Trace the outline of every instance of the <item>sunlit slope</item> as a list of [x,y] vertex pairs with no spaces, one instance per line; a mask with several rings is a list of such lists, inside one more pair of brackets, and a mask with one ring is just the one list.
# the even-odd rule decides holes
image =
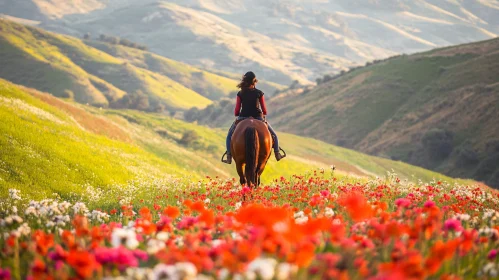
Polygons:
[[272,100],[268,106],[273,109],[272,116],[273,123],[278,129],[322,140],[364,152],[403,161],[458,177],[471,177],[499,187],[499,127],[496,122],[499,117],[499,39],[475,43],[440,49],[424,53],[394,58],[352,71],[329,82],[322,84],[311,90],[296,94],[283,95]]
[[[208,176],[229,178],[236,175],[234,166],[222,164],[219,160],[223,151],[225,132],[187,123],[161,115],[129,110],[102,110],[91,107],[63,101],[47,94],[14,85],[0,79],[0,115],[2,119],[0,126],[0,186],[3,193],[11,186],[22,189],[31,196],[42,196],[54,192],[64,195],[74,192],[82,192],[89,186],[104,188],[137,182],[149,183],[158,178],[195,180]],[[272,157],[262,179],[266,182],[279,177],[305,173],[321,167],[330,172],[330,165],[336,166],[336,174],[350,173],[360,176],[382,176],[392,169],[402,178],[413,179],[412,174],[423,180],[452,180],[442,175],[409,165],[364,155],[356,152],[326,144],[322,142],[286,134],[280,134],[283,145],[290,156],[277,164]],[[187,141],[186,134],[195,134],[193,138]]]
[[212,102],[203,96],[164,75],[131,64],[123,60],[86,45],[80,40],[47,32],[36,28],[25,26],[4,20],[0,20],[0,58],[2,65],[0,72],[0,77],[24,85],[54,94],[55,96],[71,98],[80,103],[87,103],[98,106],[107,106],[123,108],[133,108],[150,111],[185,109],[193,107],[204,107]]
[[210,99],[215,100],[228,95],[236,90],[237,79],[233,79],[211,73],[186,64],[142,50],[129,48],[119,45],[114,45],[102,42],[87,40],[86,44],[103,51],[113,56],[124,60],[135,66],[155,72],[164,75]]

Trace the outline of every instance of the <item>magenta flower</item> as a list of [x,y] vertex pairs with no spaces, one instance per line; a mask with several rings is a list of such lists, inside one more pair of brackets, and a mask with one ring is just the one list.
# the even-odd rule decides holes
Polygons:
[[243,186],[241,193],[244,194],[248,193],[252,190],[248,187],[246,185],[244,188]]
[[454,231],[459,232],[463,230],[463,228],[460,221],[456,219],[452,218],[447,220],[446,220],[444,224],[444,230],[447,231]]
[[436,205],[435,202],[434,202],[430,200],[428,202],[427,200],[424,204],[424,207],[427,208],[431,208],[435,206]]
[[487,257],[489,260],[493,260],[497,257],[498,251],[496,249],[492,249],[489,253]]
[[9,270],[8,269],[4,269],[0,268],[0,280],[10,280],[11,278],[11,274]]
[[411,205],[411,201],[408,199],[404,198],[400,198],[396,200],[395,203],[397,207],[402,207],[406,208],[410,206]]
[[320,190],[320,194],[324,197],[328,197],[330,195],[330,191],[326,190],[322,190],[321,192]]

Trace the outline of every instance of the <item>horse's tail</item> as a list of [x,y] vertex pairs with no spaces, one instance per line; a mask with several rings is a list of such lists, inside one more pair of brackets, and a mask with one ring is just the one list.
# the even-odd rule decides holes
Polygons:
[[250,186],[255,186],[257,180],[256,175],[258,162],[259,148],[259,137],[257,131],[255,127],[247,127],[245,131],[245,141],[246,145],[245,150],[245,158],[246,162],[245,171],[246,183]]

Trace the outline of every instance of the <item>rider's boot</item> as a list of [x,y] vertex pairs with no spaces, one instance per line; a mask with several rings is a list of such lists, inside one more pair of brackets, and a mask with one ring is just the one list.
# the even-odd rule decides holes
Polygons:
[[231,164],[232,163],[232,159],[231,154],[228,154],[227,152],[226,159],[224,159],[221,161],[227,164]]
[[274,150],[276,160],[279,161],[284,158],[286,157],[286,155],[282,155],[279,150],[275,151]]

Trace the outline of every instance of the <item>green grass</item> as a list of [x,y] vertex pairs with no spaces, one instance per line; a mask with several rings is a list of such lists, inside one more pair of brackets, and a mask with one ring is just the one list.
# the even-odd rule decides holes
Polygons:
[[103,136],[90,133],[83,130],[74,122],[72,118],[60,110],[51,106],[28,94],[21,89],[7,82],[0,80],[0,116],[2,120],[0,124],[0,150],[0,184],[2,195],[5,195],[7,189],[12,187],[20,189],[32,197],[44,197],[54,192],[64,196],[73,193],[81,193],[86,185],[96,186],[109,186],[115,184],[124,184],[145,172],[153,176],[164,173],[182,175],[188,175],[182,168],[158,158],[136,145],[115,141]]
[[[195,181],[207,176],[226,178],[236,177],[235,166],[222,164],[219,160],[224,148],[226,131],[188,123],[163,115],[130,110],[107,110],[61,101],[49,96],[0,80],[0,150],[0,191],[4,196],[9,188],[17,188],[30,197],[42,198],[55,193],[65,197],[87,191],[88,187],[119,190],[120,186],[132,184],[151,184],[155,178],[176,178],[183,180]],[[289,157],[278,163],[272,157],[264,173],[263,182],[268,183],[275,179],[309,172],[322,168],[328,172],[330,166],[335,164],[339,178],[349,173],[361,176],[383,176],[392,169],[403,178],[418,178],[429,181],[433,179],[457,181],[432,172],[405,164],[369,156],[314,140],[283,133],[279,133],[282,145],[287,150]],[[179,144],[182,137],[187,131],[194,131],[199,137],[187,145]]]
[[[107,107],[124,107],[137,105],[119,101],[126,95],[133,96],[145,95],[148,99],[148,105],[142,105],[141,109],[152,111],[160,108],[160,104],[170,110],[183,110],[195,107],[202,108],[212,103],[210,100],[191,89],[161,73],[135,66],[120,58],[114,57],[102,51],[87,45],[80,40],[66,36],[51,33],[32,27],[25,26],[4,20],[0,20],[0,57],[3,66],[0,70],[0,77],[17,83],[51,93],[59,97],[69,97],[81,103]],[[133,52],[133,49],[125,49]]]

